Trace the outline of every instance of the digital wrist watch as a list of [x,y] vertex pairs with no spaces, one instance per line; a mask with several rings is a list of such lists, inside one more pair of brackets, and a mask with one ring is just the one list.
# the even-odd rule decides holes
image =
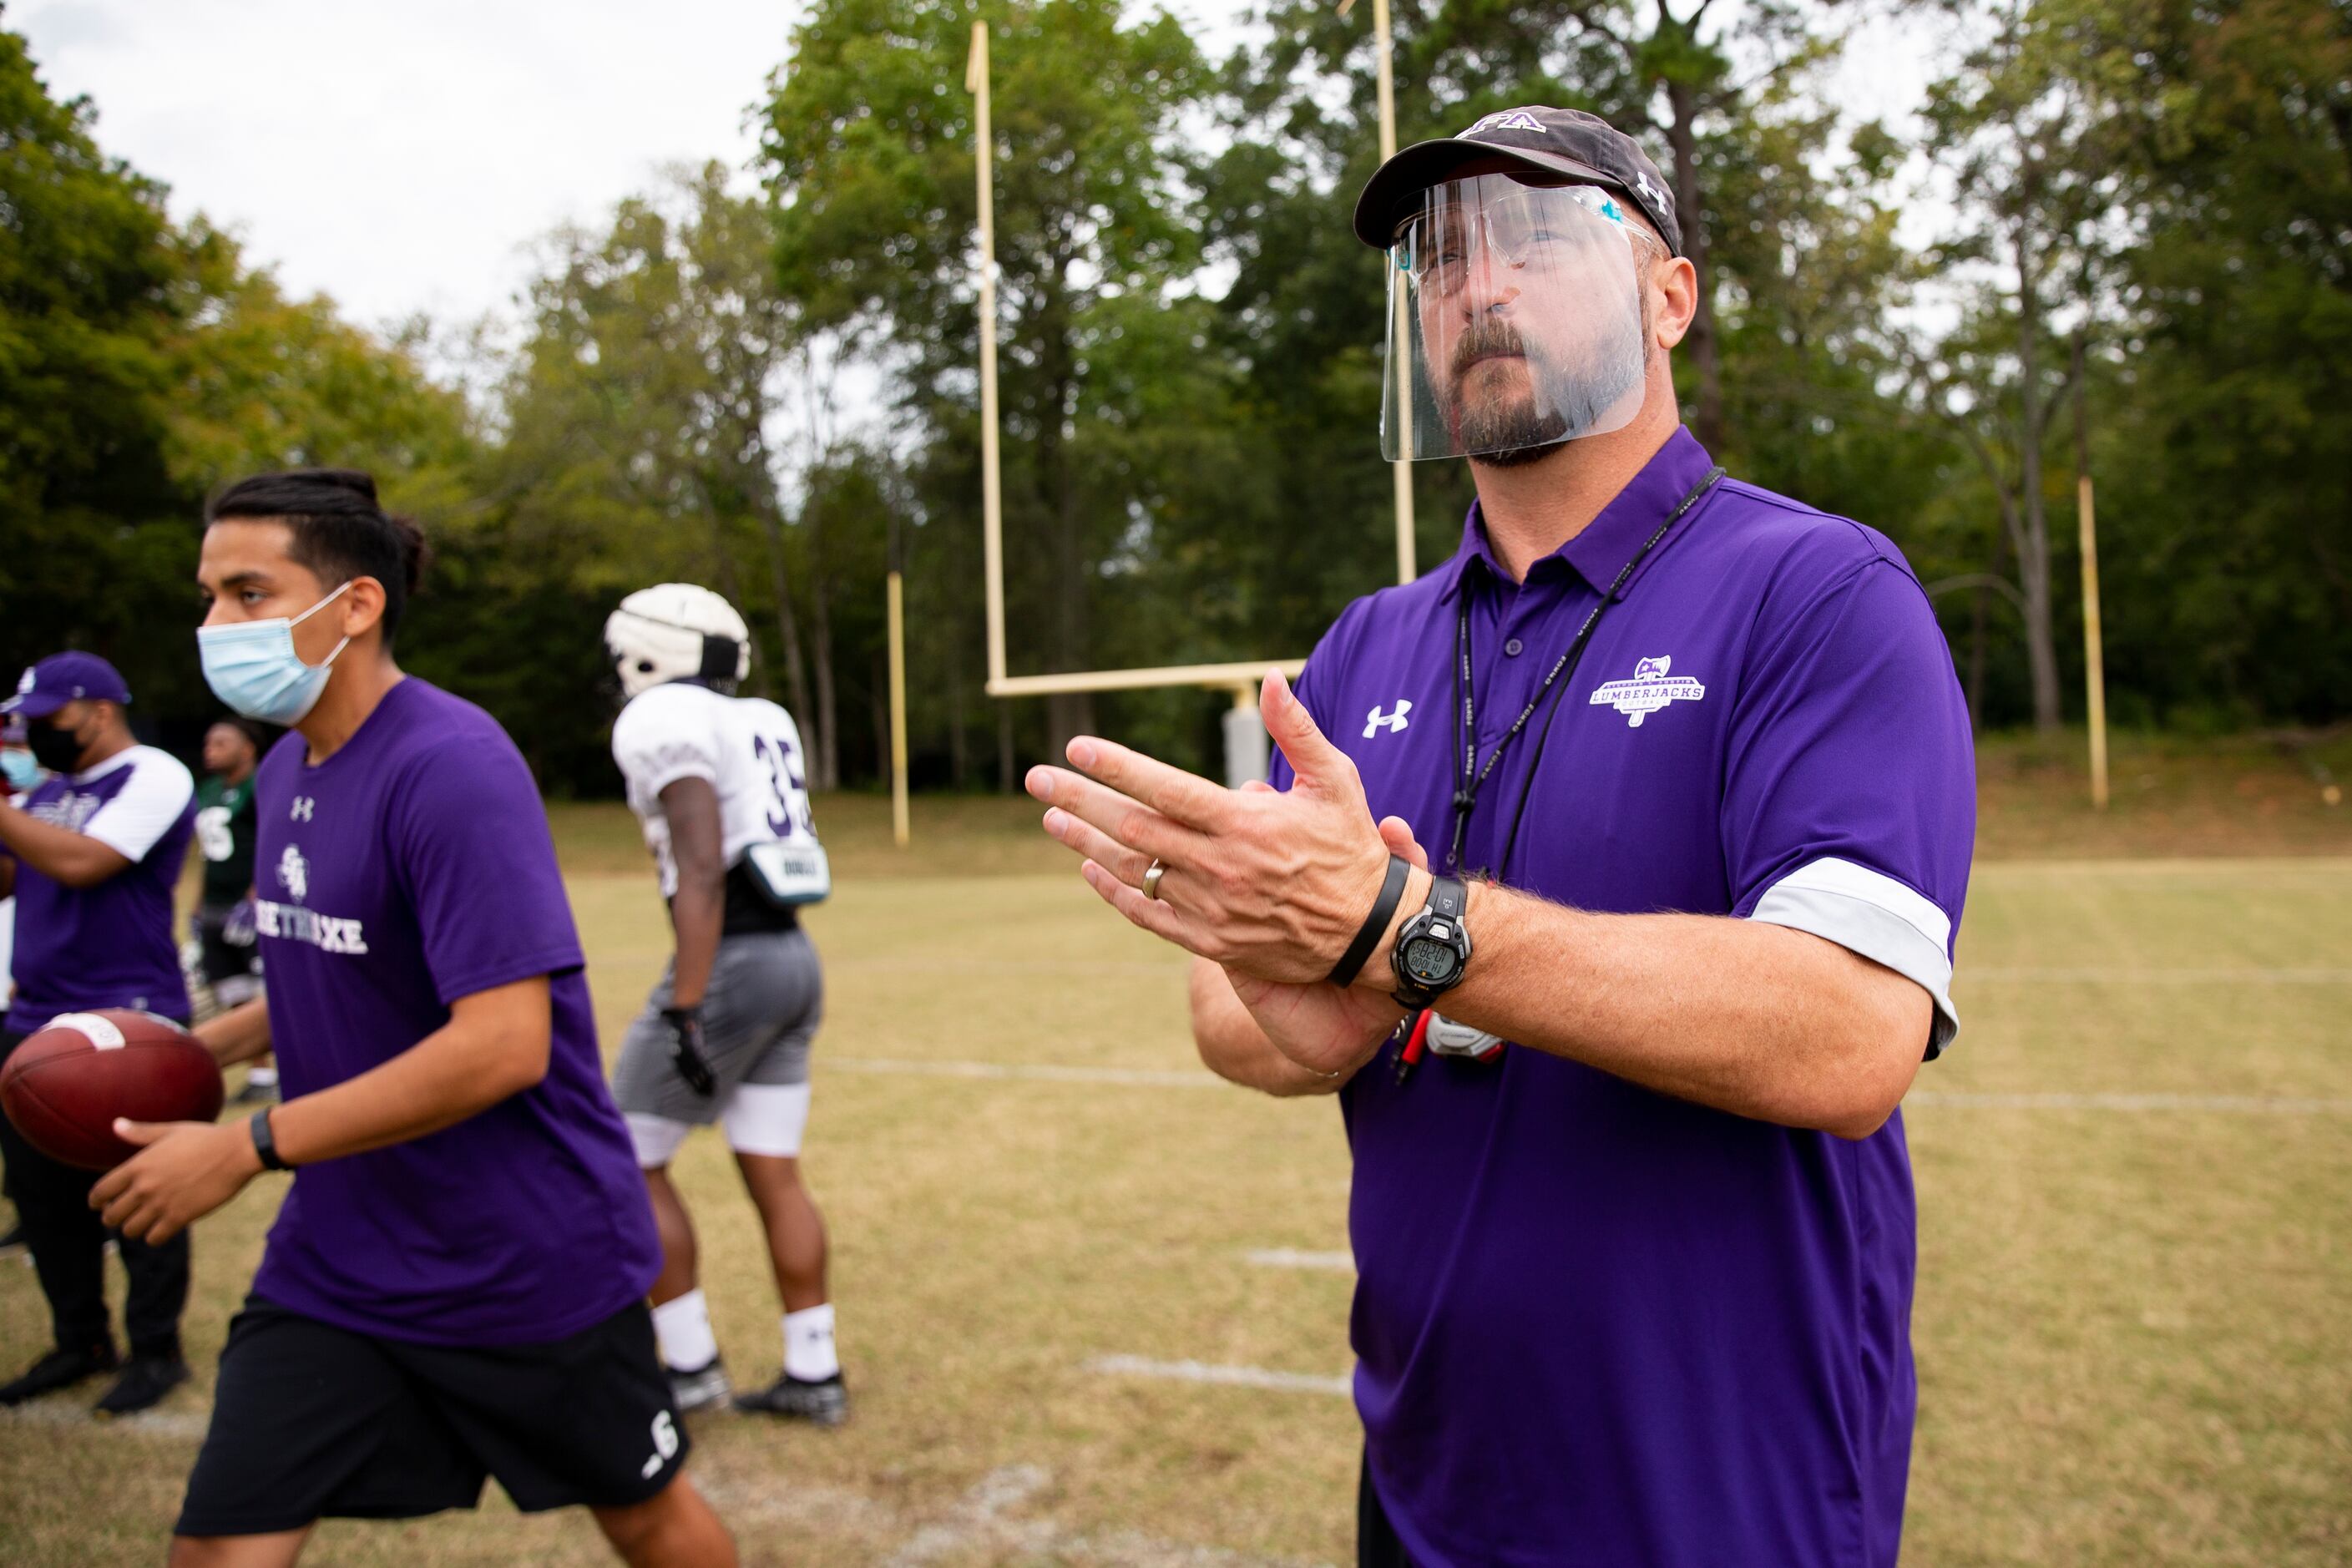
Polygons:
[[1466,908],[1467,885],[1458,878],[1434,876],[1426,906],[1401,930],[1390,957],[1398,984],[1392,998],[1408,1009],[1424,1009],[1461,981],[1472,952],[1472,942],[1463,920]]

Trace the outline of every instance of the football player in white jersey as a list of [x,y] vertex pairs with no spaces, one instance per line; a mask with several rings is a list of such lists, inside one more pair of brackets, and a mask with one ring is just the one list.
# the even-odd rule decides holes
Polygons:
[[664,1247],[664,1268],[651,1292],[659,1348],[682,1410],[715,1404],[730,1394],[698,1276],[694,1227],[667,1168],[692,1126],[719,1122],[761,1220],[783,1309],[783,1369],[773,1385],[735,1396],[736,1407],[837,1426],[847,1415],[847,1395],[835,1351],[823,1219],[800,1178],[798,1161],[810,1105],[809,1055],[822,1011],[822,969],[796,910],[829,892],[829,874],[810,811],[800,733],[791,715],[772,701],[731,694],[750,664],[749,628],[722,596],[696,585],[669,583],[631,594],[607,620],[604,642],[625,702],[614,728],[613,750],[656,863],[676,936],[675,959],[627,1034],[614,1072],[614,1097],[630,1127]]

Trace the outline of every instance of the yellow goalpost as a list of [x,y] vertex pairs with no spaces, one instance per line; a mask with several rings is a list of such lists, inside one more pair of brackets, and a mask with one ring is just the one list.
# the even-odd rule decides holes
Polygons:
[[[1225,721],[1228,784],[1264,772],[1265,739],[1256,710],[1257,683],[1269,668],[1295,678],[1304,667],[1304,658],[1014,676],[1007,670],[1003,555],[992,177],[993,160],[988,24],[975,19],[965,87],[976,100],[975,127],[978,230],[981,250],[979,292],[984,580],[986,609],[987,695],[1001,700],[1068,693],[1183,687],[1231,689],[1235,707]],[[1393,154],[1395,143],[1388,0],[1375,0],[1382,159]],[[1398,582],[1411,582],[1415,574],[1411,478],[1407,460],[1395,463]]]

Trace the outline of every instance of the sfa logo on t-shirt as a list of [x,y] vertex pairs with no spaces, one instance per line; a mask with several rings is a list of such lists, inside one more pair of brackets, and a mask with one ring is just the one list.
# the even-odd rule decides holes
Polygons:
[[281,853],[276,869],[278,879],[294,903],[289,904],[257,899],[255,911],[257,931],[262,935],[301,942],[332,953],[364,956],[368,952],[362,921],[325,916],[301,906],[309,892],[308,863],[296,844],[289,843]]

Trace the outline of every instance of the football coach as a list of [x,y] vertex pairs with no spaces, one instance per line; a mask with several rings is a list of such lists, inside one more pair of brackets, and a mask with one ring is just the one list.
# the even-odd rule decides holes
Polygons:
[[1948,990],[1975,825],[1966,707],[1928,600],[1897,549],[1877,531],[1727,478],[1680,423],[1668,359],[1693,321],[1698,289],[1668,183],[1633,142],[1591,115],[1530,106],[1399,153],[1365,186],[1354,229],[1391,260],[1389,455],[1470,460],[1477,494],[1455,555],[1437,572],[1353,603],[1319,641],[1295,691],[1270,675],[1262,710],[1281,752],[1271,784],[1230,792],[1096,737],[1028,780],[1091,886],[1129,920],[1195,953],[1191,1013],[1201,1056],[1221,1076],[1276,1094],[1338,1093],[1352,1147],[1355,1394],[1365,1433],[1358,1549],[1363,1564],[1576,1564],[1579,1568],[1892,1567],[1897,1556],[1916,1392],[1909,1335],[1916,1207],[1898,1101],[1958,1028]]

